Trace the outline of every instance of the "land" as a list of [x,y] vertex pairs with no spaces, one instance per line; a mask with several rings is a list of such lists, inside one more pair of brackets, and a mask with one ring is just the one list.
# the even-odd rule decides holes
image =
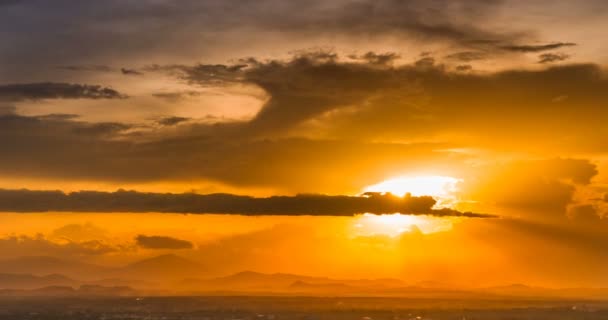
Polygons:
[[114,319],[215,320],[365,320],[482,319],[608,319],[608,302],[591,301],[549,300],[500,300],[420,299],[400,298],[356,297],[291,297],[209,296],[207,297],[136,297],[94,298],[4,297],[0,299],[0,319],[21,320],[39,320],[62,319],[66,320],[99,319],[110,320]]

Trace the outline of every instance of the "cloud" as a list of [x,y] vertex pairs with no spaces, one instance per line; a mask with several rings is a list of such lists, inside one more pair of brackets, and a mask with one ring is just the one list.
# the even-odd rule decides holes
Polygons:
[[193,244],[189,241],[166,236],[149,236],[140,234],[135,237],[137,245],[143,248],[150,249],[193,249]]
[[183,122],[190,120],[190,118],[174,116],[170,116],[172,117],[166,117],[158,120],[157,122],[162,125],[165,126],[171,126],[176,125]]
[[169,102],[175,102],[179,101],[183,99],[195,97],[200,96],[200,92],[194,91],[179,91],[177,92],[164,92],[154,93],[151,95],[157,98],[162,99],[163,99]]
[[[287,138],[274,140],[253,140],[236,134],[244,123],[212,124],[198,124],[194,121],[181,124],[176,132],[166,132],[162,128],[175,129],[175,126],[154,126],[149,133],[136,134],[137,126],[118,123],[92,123],[71,119],[60,119],[8,115],[0,117],[0,138],[5,156],[0,159],[0,171],[7,177],[28,172],[27,176],[52,179],[97,180],[121,182],[180,181],[185,178],[190,181],[213,180],[241,186],[256,186],[265,185],[283,188],[292,192],[324,192],[337,193],[346,190],[360,191],[362,186],[353,185],[354,180],[339,179],[327,174],[327,170],[338,176],[352,174],[354,169],[360,171],[359,178],[370,183],[377,182],[387,168],[398,164],[401,168],[439,161],[443,157],[441,153],[434,153],[433,149],[446,146],[427,144],[393,144]],[[343,165],[359,157],[361,150],[366,150],[369,154],[351,166]],[[295,165],[299,170],[291,170]]]
[[555,42],[557,43],[552,43],[537,45],[514,45],[502,46],[501,48],[508,51],[511,51],[527,53],[532,53],[558,49],[565,47],[569,47],[578,45],[576,43],[566,42]]
[[[226,37],[245,28],[251,31],[242,34],[254,34],[259,31],[281,34],[290,39],[331,34],[349,38],[372,37],[388,37],[411,38],[424,42],[441,41],[465,43],[480,39],[500,39],[517,37],[516,32],[493,32],[484,26],[473,23],[493,17],[502,7],[501,1],[462,0],[456,1],[439,0],[435,1],[414,0],[406,3],[394,0],[373,1],[369,0],[360,1],[340,0],[331,5],[319,0],[298,3],[273,0],[256,1],[245,5],[238,0],[216,1],[209,0],[203,1],[185,0],[178,6],[167,2],[148,0],[135,3],[114,0],[101,2],[75,5],[70,0],[60,0],[52,6],[45,3],[25,1],[19,2],[0,14],[0,21],[11,28],[6,41],[17,45],[0,47],[0,60],[10,63],[20,61],[20,65],[72,65],[77,62],[95,61],[114,56],[120,51],[120,55],[126,59],[152,55],[176,55],[201,51],[207,47],[207,41],[199,41],[202,37],[224,45],[235,40]],[[24,23],[17,13],[30,15],[36,23]],[[65,20],[69,16],[76,25],[86,25],[88,28],[75,28]],[[250,37],[245,35],[237,38],[249,43]],[[171,44],[162,47],[159,43]]]
[[480,169],[477,174],[469,177],[461,186],[461,192],[466,197],[488,203],[494,203],[500,206],[526,210],[526,212],[533,212],[547,214],[554,217],[563,217],[570,206],[588,205],[580,202],[575,198],[576,191],[589,185],[598,172],[596,165],[587,160],[581,159],[548,159],[546,160],[537,160],[517,161],[502,164],[494,168]]
[[16,114],[17,109],[15,106],[11,105],[0,105],[0,117],[5,116],[11,116]]
[[[89,139],[94,136],[99,138],[107,136],[115,137],[125,130],[133,127],[129,124],[114,122],[99,122],[93,123],[78,121],[78,116],[69,114],[52,114],[28,117],[15,114],[6,114],[0,116],[0,122],[3,126],[0,130],[0,140],[6,141],[6,147],[9,148],[18,141],[9,142],[11,138],[16,138],[20,136],[24,136],[25,131],[30,130],[30,137],[33,139],[47,135],[60,139],[56,142],[63,145],[72,142]],[[35,141],[24,139],[20,141],[28,143]]]
[[472,71],[473,69],[471,65],[457,65],[455,69],[456,71],[463,72]]
[[464,62],[470,62],[479,60],[483,60],[488,58],[487,54],[483,52],[473,51],[462,51],[464,52],[459,52],[450,54],[445,57],[446,59],[459,61]]
[[[159,71],[177,75],[191,83],[193,83],[204,86],[218,85],[226,83],[241,81],[242,71],[248,66],[245,64],[237,64],[231,65],[217,64],[213,65],[207,64],[199,64],[194,66],[178,65],[152,65],[145,67],[145,70],[153,72],[159,72]],[[255,63],[260,63],[255,60],[252,61]]]
[[73,71],[86,71],[105,72],[110,72],[114,70],[110,67],[105,65],[68,65],[66,66],[62,66],[58,67],[59,69]]
[[29,100],[60,99],[125,99],[127,96],[113,89],[96,85],[61,83],[44,82],[46,83],[7,84],[0,86],[0,100],[16,102],[20,101]]
[[[324,129],[347,124],[345,135],[355,132],[364,136],[400,130],[399,135],[457,127],[456,122],[468,125],[473,136],[499,134],[492,123],[525,117],[524,121],[512,122],[511,126],[521,124],[522,128],[513,128],[515,132],[530,131],[532,126],[542,126],[551,123],[564,129],[581,131],[576,128],[569,129],[563,119],[568,110],[565,106],[549,114],[540,111],[543,107],[532,108],[531,105],[548,107],[556,96],[569,95],[571,104],[580,101],[583,105],[578,104],[579,112],[572,115],[584,122],[595,122],[594,110],[598,109],[604,94],[598,89],[606,82],[603,71],[597,65],[567,65],[549,68],[540,71],[512,70],[490,74],[451,72],[431,56],[425,56],[412,65],[378,67],[375,63],[342,61],[336,54],[314,52],[310,54],[301,53],[286,61],[275,60],[253,64],[177,66],[171,66],[171,70],[188,82],[205,86],[238,83],[254,85],[264,89],[270,98],[251,121],[244,126],[249,128],[249,134],[266,134],[270,131],[279,131],[292,128],[307,121],[320,118],[329,113],[334,113],[335,123],[325,123]],[[576,75],[583,83],[568,87],[568,79]],[[541,91],[531,89],[542,83],[544,87]],[[521,88],[520,83],[527,83],[529,87]],[[485,107],[491,103],[496,106],[490,108]],[[348,118],[354,121],[347,125]],[[341,110],[349,111],[344,113],[337,113]],[[477,115],[470,117],[463,114]]]
[[105,230],[90,223],[86,223],[84,224],[69,224],[56,229],[51,232],[48,237],[52,239],[60,240],[79,241],[107,240],[108,236],[108,231]]
[[122,68],[120,70],[123,75],[131,75],[138,76],[143,75],[143,73],[134,69]]
[[22,235],[16,236],[9,236],[4,238],[0,238],[0,253],[4,256],[19,256],[25,254],[33,256],[39,255],[62,256],[80,256],[101,255],[118,251],[121,249],[111,245],[101,240],[72,241],[72,240],[55,241],[48,238],[41,234],[33,236]]
[[378,53],[370,51],[360,56],[354,55],[349,56],[349,58],[358,60],[362,60],[367,62],[371,64],[384,65],[392,64],[396,60],[401,56],[394,52]]
[[[379,65],[366,62],[342,60],[338,55],[316,53],[311,55],[302,53],[288,60],[250,61],[246,67],[240,60],[234,65],[155,66],[195,85],[226,83],[261,87],[266,93],[267,97],[259,112],[250,119],[226,121],[182,121],[181,117],[171,116],[161,120],[164,124],[93,123],[68,116],[26,116],[9,112],[0,116],[0,141],[5,155],[0,159],[0,174],[11,178],[68,179],[117,182],[180,181],[211,181],[237,186],[269,187],[286,193],[309,192],[335,193],[356,192],[397,172],[424,170],[430,166],[455,173],[461,171],[472,154],[449,151],[465,148],[479,148],[499,152],[511,150],[575,154],[579,152],[600,153],[608,150],[608,144],[596,138],[598,134],[608,133],[605,124],[608,112],[603,106],[608,97],[603,89],[608,83],[603,70],[597,65],[563,65],[535,70],[510,70],[496,73],[454,72],[437,62],[425,66],[407,65]],[[177,121],[179,126],[166,125]]]
[[569,59],[570,57],[569,55],[561,53],[544,53],[546,54],[542,54],[537,58],[539,58],[538,63],[542,64],[555,62],[562,61]]
[[371,193],[366,196],[339,196],[317,195],[276,196],[261,198],[228,194],[215,194],[201,195],[189,193],[179,194],[144,193],[120,190],[112,193],[91,191],[72,192],[67,194],[57,191],[5,190],[0,189],[0,210],[7,212],[35,212],[58,211],[81,212],[153,212],[205,214],[211,213],[247,215],[301,215],[324,216],[351,216],[362,213],[373,213],[377,214],[396,213],[419,215],[448,216],[480,218],[490,218],[494,215],[466,212],[460,212],[449,209],[432,209],[436,202],[433,198],[428,196],[418,197],[407,196],[402,198],[388,194],[384,195]]

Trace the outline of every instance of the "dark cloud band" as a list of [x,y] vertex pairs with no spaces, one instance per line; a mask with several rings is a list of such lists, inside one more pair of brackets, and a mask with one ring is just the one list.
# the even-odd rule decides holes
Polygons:
[[207,213],[249,215],[300,215],[323,216],[351,216],[363,213],[386,214],[395,213],[452,217],[488,218],[495,217],[494,215],[458,211],[450,209],[433,209],[436,202],[431,196],[415,197],[411,196],[399,197],[389,194],[370,193],[363,196],[298,195],[294,196],[275,196],[264,198],[226,194],[214,194],[202,195],[190,193],[179,194],[159,193],[144,193],[120,190],[115,192],[80,191],[66,194],[60,191],[36,191],[24,190],[0,190],[0,211],[11,212],[41,212],[52,211],[75,212],[151,212],[203,214]]
[[45,82],[41,83],[9,84],[0,86],[0,101],[17,101],[32,100],[55,99],[122,99],[127,97],[127,96],[113,89],[96,85],[78,84],[64,83]]
[[510,51],[527,53],[530,52],[539,52],[557,49],[565,47],[577,46],[575,43],[565,42],[556,42],[558,43],[553,43],[538,45],[515,45],[503,46],[502,49]]

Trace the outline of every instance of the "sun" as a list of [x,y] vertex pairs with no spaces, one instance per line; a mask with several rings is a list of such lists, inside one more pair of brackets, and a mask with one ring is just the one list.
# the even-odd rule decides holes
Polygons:
[[404,176],[402,177],[392,178],[373,185],[369,186],[364,189],[364,192],[387,192],[401,197],[408,193],[414,196],[432,196],[436,198],[446,198],[451,196],[456,189],[460,179],[447,176]]
[[[436,208],[448,207],[452,207],[456,201],[455,193],[461,179],[447,176],[429,175],[431,176],[403,176],[389,179],[373,185],[364,188],[363,192],[375,192],[390,193],[402,197],[408,193],[414,196],[431,196],[437,200]],[[392,236],[396,236],[406,232],[413,232],[432,233],[451,229],[452,223],[450,219],[425,216],[418,216],[397,213],[380,215],[370,214],[365,214],[360,216],[355,226],[358,232],[364,234],[382,234]]]

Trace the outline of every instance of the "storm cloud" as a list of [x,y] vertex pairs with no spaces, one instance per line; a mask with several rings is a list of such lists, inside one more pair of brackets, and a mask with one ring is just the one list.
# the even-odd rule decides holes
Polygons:
[[537,58],[539,58],[538,63],[544,64],[545,63],[550,63],[562,61],[569,59],[570,57],[569,55],[561,53],[544,53],[546,54],[542,54]]

